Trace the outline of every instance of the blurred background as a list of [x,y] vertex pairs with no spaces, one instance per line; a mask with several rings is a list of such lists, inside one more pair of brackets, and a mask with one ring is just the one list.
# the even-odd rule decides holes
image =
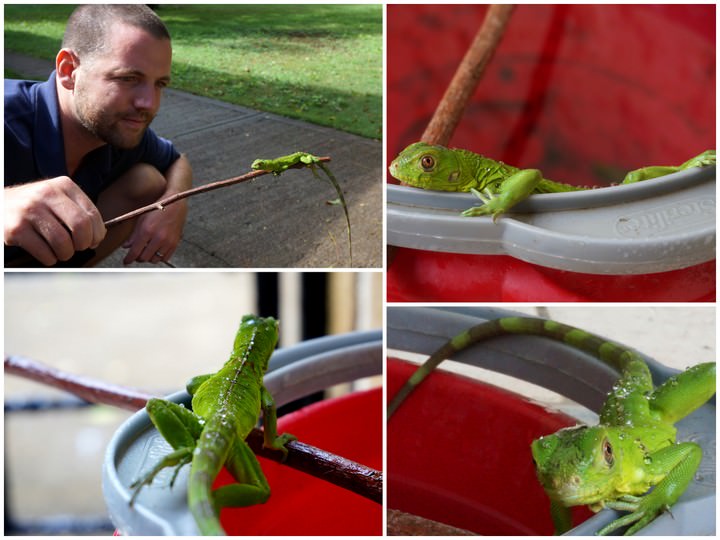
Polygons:
[[[325,335],[382,328],[382,273],[269,272],[230,272],[208,273],[176,272],[79,272],[75,273],[6,273],[4,278],[5,298],[5,354],[25,356],[66,372],[163,396],[181,389],[192,375],[217,370],[228,357],[241,316],[250,312],[281,319],[280,347],[289,347],[298,342]],[[132,413],[108,406],[86,404],[71,395],[9,374],[5,379],[5,534],[106,534],[113,530],[107,517],[101,489],[101,466],[106,446],[116,430]],[[354,383],[363,387],[381,384],[380,378]],[[329,390],[334,394],[356,389],[345,387]],[[285,409],[295,409],[306,403],[291,403]],[[323,394],[309,400],[323,399]]]

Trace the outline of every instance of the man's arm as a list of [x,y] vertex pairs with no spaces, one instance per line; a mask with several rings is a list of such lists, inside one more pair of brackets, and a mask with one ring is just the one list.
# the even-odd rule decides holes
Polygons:
[[[123,263],[128,264],[135,262],[157,262],[169,260],[180,241],[187,213],[187,201],[181,200],[166,207],[162,210],[149,213],[139,217],[134,229],[123,246],[129,249]],[[186,190],[192,188],[192,171],[189,161],[185,155],[181,155],[169,168],[164,175],[166,183],[164,191],[158,199],[165,198]]]
[[70,259],[75,252],[97,247],[105,236],[106,232],[101,215],[98,209],[79,187],[69,178],[65,176],[4,188],[4,241],[6,246],[19,246],[46,266]]

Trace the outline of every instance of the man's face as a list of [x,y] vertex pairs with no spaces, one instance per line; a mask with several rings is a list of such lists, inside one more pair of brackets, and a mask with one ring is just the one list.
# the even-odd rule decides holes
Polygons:
[[105,50],[85,59],[81,58],[76,74],[73,98],[76,118],[85,129],[97,138],[111,145],[125,149],[137,146],[159,109],[162,90],[169,84],[172,52],[170,41],[166,39],[156,39],[141,29],[125,24],[117,24],[108,37],[109,43]]

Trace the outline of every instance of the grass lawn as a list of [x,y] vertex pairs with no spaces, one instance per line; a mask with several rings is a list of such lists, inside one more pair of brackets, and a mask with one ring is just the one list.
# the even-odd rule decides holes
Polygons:
[[[382,5],[247,5],[243,4],[195,5],[160,5],[157,12],[167,25],[173,38],[173,74],[172,87],[256,109],[296,118],[377,139],[382,136]],[[4,6],[5,50],[27,54],[40,58],[53,59],[59,47],[67,18],[74,6],[64,5],[6,5]]]

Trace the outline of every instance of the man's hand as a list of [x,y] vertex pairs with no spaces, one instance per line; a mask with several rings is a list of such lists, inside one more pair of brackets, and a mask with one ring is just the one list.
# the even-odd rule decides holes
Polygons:
[[43,264],[48,266],[70,259],[75,252],[97,247],[105,236],[106,230],[100,213],[94,204],[69,177],[59,177],[7,188],[4,192],[4,237],[5,245],[21,247]]
[[[123,246],[129,249],[123,261],[125,265],[134,262],[147,262],[158,263],[169,260],[172,256],[180,241],[187,214],[187,201],[178,201],[159,210],[140,216],[132,232]],[[192,169],[185,155],[181,155],[169,168],[162,179],[165,188],[159,200],[189,189],[192,185]]]
[[172,256],[180,241],[187,212],[187,202],[179,201],[160,210],[154,211],[139,217],[131,235],[123,245],[128,251],[123,261],[126,265],[135,262],[151,262],[158,263],[162,261],[168,261]]

